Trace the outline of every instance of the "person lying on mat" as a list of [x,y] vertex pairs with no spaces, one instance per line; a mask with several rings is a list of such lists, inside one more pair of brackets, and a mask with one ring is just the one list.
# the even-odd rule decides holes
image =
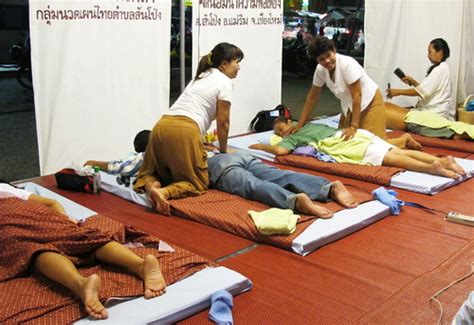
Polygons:
[[287,170],[282,170],[264,163],[260,160],[248,154],[236,152],[235,153],[217,154],[208,159],[208,167],[210,178],[210,186],[219,190],[240,196],[244,198],[261,202],[273,207],[284,209],[290,209],[298,213],[324,218],[329,218],[333,216],[332,211],[312,202],[316,200],[324,202],[331,199],[347,208],[354,208],[359,204],[340,181],[329,182],[326,178]]
[[386,107],[386,114],[390,116],[390,127],[394,129],[403,130],[428,137],[441,138],[455,139],[474,140],[474,126],[463,122],[449,120],[436,113],[426,111],[410,110],[392,105]]
[[[75,265],[84,265],[96,260],[102,263],[108,263],[122,266],[135,274],[144,281],[144,297],[148,299],[162,295],[166,289],[166,283],[161,271],[159,263],[155,256],[149,254],[143,259],[124,246],[113,240],[111,235],[102,232],[95,228],[89,228],[73,222],[66,216],[65,211],[61,204],[54,200],[33,194],[0,181],[0,204],[3,208],[0,212],[0,228],[2,240],[2,251],[0,261],[0,282],[25,275],[32,265],[35,271],[68,288],[81,299],[88,314],[95,319],[104,319],[108,317],[107,311],[99,300],[99,293],[101,286],[101,279],[95,274],[84,277],[78,271]],[[19,236],[25,240],[19,241]]]
[[169,110],[155,125],[150,136],[150,142],[147,147],[143,163],[133,189],[139,193],[146,192],[158,212],[167,213],[168,207],[167,200],[203,194],[208,188],[209,178],[207,167],[206,153],[203,147],[202,138],[210,126],[212,121],[216,120],[219,148],[220,152],[226,152],[229,127],[230,111],[232,99],[233,84],[232,79],[236,78],[240,69],[240,63],[244,56],[242,50],[233,44],[225,43],[219,43],[206,55],[202,57],[199,63],[195,77],[186,88]]
[[122,178],[136,176],[143,162],[143,158],[151,131],[149,130],[143,130],[136,134],[133,143],[135,152],[132,153],[125,158],[126,159],[108,161],[88,160],[83,166],[98,166],[101,170],[114,175],[120,175]]
[[[279,156],[289,154],[298,146],[314,145],[318,150],[331,156],[338,162],[343,162],[362,165],[389,166],[401,168],[412,171],[421,172],[453,178],[458,178],[465,174],[463,168],[457,164],[452,155],[441,158],[419,151],[404,149],[399,149],[368,131],[359,129],[352,139],[346,141],[342,139],[342,131],[325,125],[309,123],[293,135],[284,137],[277,145],[253,144],[248,148],[262,150]],[[282,136],[289,129],[293,127],[293,122],[283,117],[275,119],[274,128],[275,134]]]
[[[446,41],[440,37],[431,41],[428,46],[428,59],[432,64],[428,70],[425,78],[420,83],[410,76],[406,76],[402,78],[403,82],[413,87],[408,89],[402,89],[388,88],[386,92],[389,99],[397,96],[410,96],[420,98],[413,110],[429,111],[440,115],[449,120],[455,120],[456,109],[452,101],[452,86],[449,67],[445,61],[450,55],[450,50]],[[392,116],[389,109],[387,116],[387,127],[394,129],[398,125],[392,120]],[[387,101],[384,106],[389,107],[401,107]]]

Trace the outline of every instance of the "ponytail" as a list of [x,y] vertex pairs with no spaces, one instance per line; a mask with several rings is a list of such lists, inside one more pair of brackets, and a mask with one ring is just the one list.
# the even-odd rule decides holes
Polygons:
[[200,59],[194,80],[199,80],[202,73],[212,68],[217,68],[225,61],[229,62],[233,60],[237,60],[240,62],[244,57],[242,50],[235,45],[223,42],[218,44],[213,48],[211,52],[204,56]]
[[440,38],[438,38],[431,41],[430,44],[436,52],[443,51],[443,56],[442,60],[438,63],[432,65],[428,70],[426,76],[428,76],[433,70],[435,68],[447,59],[450,55],[450,49],[447,43],[444,39]]

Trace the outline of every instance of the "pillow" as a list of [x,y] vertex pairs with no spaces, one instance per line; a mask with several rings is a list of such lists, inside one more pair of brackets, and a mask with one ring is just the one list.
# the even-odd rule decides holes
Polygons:
[[273,133],[268,132],[263,134],[257,140],[259,143],[269,145],[275,145],[282,141],[282,137],[279,136]]

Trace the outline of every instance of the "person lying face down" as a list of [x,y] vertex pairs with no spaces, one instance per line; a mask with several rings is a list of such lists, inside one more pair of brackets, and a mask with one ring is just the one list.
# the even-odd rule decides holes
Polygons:
[[325,202],[331,199],[346,208],[354,208],[359,204],[340,181],[330,182],[322,177],[280,169],[266,164],[253,156],[243,153],[236,152],[232,153],[218,154],[208,159],[208,166],[211,187],[252,200],[258,201],[273,207],[292,210],[298,213],[324,218],[329,218],[333,216],[332,211],[313,202],[316,200]]
[[[149,299],[164,294],[166,290],[166,283],[161,271],[159,263],[155,256],[147,255],[143,259],[121,244],[112,240],[112,236],[96,229],[80,225],[66,216],[64,207],[57,201],[33,194],[27,191],[16,188],[0,180],[0,204],[8,213],[1,214],[0,223],[0,233],[3,243],[0,261],[0,281],[5,281],[15,277],[22,276],[31,269],[68,288],[81,299],[89,316],[95,319],[104,319],[108,317],[108,312],[99,300],[99,294],[101,287],[101,280],[97,274],[93,274],[87,277],[82,276],[76,268],[76,264],[88,263],[92,260],[113,264],[124,267],[142,279],[144,283],[144,298]],[[21,235],[24,239],[18,240]]]
[[[276,145],[256,144],[251,144],[248,148],[262,150],[274,154],[278,156],[290,154],[296,147],[309,145],[314,142],[318,150],[330,155],[339,162],[347,162],[355,164],[379,166],[389,166],[401,168],[412,171],[421,172],[457,179],[466,173],[462,167],[458,165],[452,156],[438,157],[420,151],[397,148],[366,130],[358,129],[355,137],[347,141],[342,141],[341,136],[341,131],[326,125],[308,123],[297,132],[289,136],[284,137],[282,141]],[[275,134],[282,136],[289,129],[293,127],[293,121],[280,117],[275,120],[274,127]]]

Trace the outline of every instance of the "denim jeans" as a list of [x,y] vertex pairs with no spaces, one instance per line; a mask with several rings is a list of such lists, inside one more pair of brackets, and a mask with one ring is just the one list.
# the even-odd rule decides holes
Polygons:
[[320,177],[303,173],[299,173],[292,171],[282,170],[264,163],[250,155],[241,153],[233,153],[229,154],[218,154],[208,159],[208,168],[211,186],[217,189],[249,199],[262,202],[272,207],[294,210],[296,201],[296,194],[301,193],[306,193],[312,200],[327,201],[329,198],[329,193],[331,184],[327,179]]

